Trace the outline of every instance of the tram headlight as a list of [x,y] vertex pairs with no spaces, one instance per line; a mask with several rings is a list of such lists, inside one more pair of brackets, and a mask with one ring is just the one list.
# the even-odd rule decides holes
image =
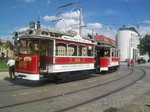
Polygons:
[[92,46],[88,46],[88,50],[92,50]]

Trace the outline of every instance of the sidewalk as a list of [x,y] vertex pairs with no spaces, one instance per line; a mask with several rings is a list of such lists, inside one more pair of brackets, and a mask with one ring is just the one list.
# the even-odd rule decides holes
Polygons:
[[120,110],[116,112],[150,112],[150,90],[143,95],[132,102],[132,103],[127,105],[120,109],[118,109]]
[[[150,112],[150,90],[149,88],[148,91],[133,101],[132,103],[128,104],[121,108],[117,111],[115,112]],[[148,67],[150,70],[149,66],[150,68],[150,63],[146,62],[148,63],[142,64],[137,64],[136,62],[135,66],[138,66],[136,67],[141,66]],[[150,88],[150,84],[146,83],[148,84],[144,86],[148,86]],[[122,63],[120,64],[124,65],[127,63]],[[150,81],[149,79],[146,80],[149,80]]]
[[0,72],[0,80],[3,80],[7,77],[9,77],[9,73],[7,72]]

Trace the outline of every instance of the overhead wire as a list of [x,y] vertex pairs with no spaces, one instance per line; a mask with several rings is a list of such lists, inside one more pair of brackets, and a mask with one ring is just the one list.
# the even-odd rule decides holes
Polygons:
[[132,12],[126,0],[123,0],[123,2],[127,8],[129,13],[130,13],[132,20],[133,18],[133,24],[134,22],[137,27],[138,28],[139,27],[138,24],[137,19],[136,21],[135,16]]
[[[73,2],[67,3],[62,0],[57,0],[60,2],[64,4],[64,5],[61,6],[57,9],[59,9],[63,8],[67,6],[74,5],[82,3],[87,2],[87,0],[76,0],[76,2]],[[112,30],[112,25],[108,24],[103,24],[101,25],[105,25],[106,28],[108,29],[108,28]],[[92,21],[94,21],[98,19],[92,16],[88,16],[88,18]],[[76,10],[74,11],[77,12],[78,15],[79,13],[76,8],[72,10]],[[114,24],[113,23],[113,25],[114,25]]]

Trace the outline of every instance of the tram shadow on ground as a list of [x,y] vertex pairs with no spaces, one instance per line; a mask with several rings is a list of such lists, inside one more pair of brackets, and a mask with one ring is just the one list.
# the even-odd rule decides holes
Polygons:
[[108,71],[103,71],[95,73],[98,75],[108,75],[114,73],[115,73],[119,70],[110,70]]
[[97,77],[97,75],[95,74],[91,74],[85,77],[83,77],[76,79],[69,80],[65,81],[56,81],[52,79],[48,79],[39,81],[34,81],[22,79],[17,79],[19,78],[13,79],[8,78],[10,77],[5,77],[4,80],[9,82],[15,85],[19,85],[31,87],[37,87],[46,85],[51,84],[59,84],[72,82],[85,80],[93,77]]
[[54,83],[50,80],[34,81],[22,79],[17,79],[19,78],[13,79],[8,78],[10,77],[5,77],[4,80],[9,82],[15,85],[20,85],[24,86],[33,87],[43,86],[47,84],[51,84]]

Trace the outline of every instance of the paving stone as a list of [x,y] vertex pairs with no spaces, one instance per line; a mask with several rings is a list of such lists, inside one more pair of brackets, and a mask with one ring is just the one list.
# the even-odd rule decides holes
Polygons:
[[[2,94],[2,92],[0,97],[1,101],[0,102],[0,107],[4,104],[15,103],[15,102],[24,101],[28,99],[35,99],[39,97],[48,97],[52,95],[60,94],[61,93],[63,95],[57,98],[47,99],[35,102],[27,103],[21,105],[15,106],[9,107],[11,108],[0,109],[0,112],[53,112],[57,110],[77,104],[81,101],[85,101],[87,99],[93,98],[96,96],[105,94],[105,93],[114,89],[120,86],[120,85],[116,83],[114,87],[111,88],[106,86],[102,87],[98,87],[94,89],[90,90],[88,90],[85,92],[79,92],[75,94],[71,95],[65,95],[64,93],[70,90],[78,90],[79,87],[75,85],[76,84],[80,85],[80,87],[89,86],[88,84],[94,85],[94,83],[88,83],[84,80],[83,79],[82,84],[80,81],[62,84],[63,85],[58,85],[51,87],[47,88],[43,86],[44,87],[38,88],[39,89],[34,88],[30,91],[31,93],[28,97],[24,95],[23,94],[21,99],[21,94],[19,97],[20,92],[26,92],[25,90],[23,91],[16,91],[19,92],[15,94],[18,96],[13,98],[15,98],[20,97],[20,99],[15,99],[11,98],[11,97],[6,100],[4,99],[8,97],[7,94]],[[115,111],[120,112],[149,112],[149,107],[145,105],[146,104],[148,105],[150,102],[150,80],[148,83],[148,80],[150,76],[145,76],[147,77],[141,80],[143,81],[137,81],[136,83],[125,89],[112,94],[104,98],[98,99],[96,101],[92,102],[86,104],[66,111],[67,112],[103,112],[113,107],[113,108],[120,109]],[[112,78],[114,78],[110,75],[105,76],[101,77],[97,77],[99,78],[100,83],[104,81],[108,81]],[[43,93],[39,94],[36,90],[43,88]],[[88,79],[89,82],[92,79]],[[92,81],[96,80],[94,79],[94,77]],[[150,71],[146,71],[149,73]],[[134,75],[133,77],[130,78],[134,78]],[[101,91],[104,90],[106,91]]]

